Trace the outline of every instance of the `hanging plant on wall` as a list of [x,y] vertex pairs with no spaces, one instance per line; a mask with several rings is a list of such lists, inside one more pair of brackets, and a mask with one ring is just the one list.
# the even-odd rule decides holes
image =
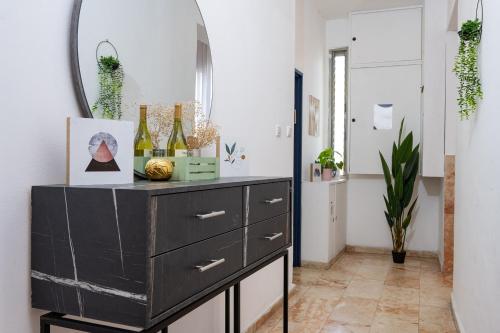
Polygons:
[[478,5],[476,9],[476,19],[464,22],[459,32],[460,44],[458,53],[453,70],[456,74],[459,81],[458,90],[458,98],[459,112],[461,119],[468,119],[478,108],[479,101],[483,98],[483,94],[481,82],[479,75],[478,60],[479,44],[480,46],[483,22],[477,18],[477,10],[481,1],[478,1]]
[[103,41],[97,46],[96,55],[100,46],[104,43],[110,44],[116,52],[116,56],[102,56],[97,60],[98,68],[99,93],[98,98],[92,108],[92,113],[94,117],[117,120],[121,119],[122,113],[121,105],[122,103],[122,90],[124,78],[124,73],[123,68],[118,58],[118,54],[112,44],[108,41]]

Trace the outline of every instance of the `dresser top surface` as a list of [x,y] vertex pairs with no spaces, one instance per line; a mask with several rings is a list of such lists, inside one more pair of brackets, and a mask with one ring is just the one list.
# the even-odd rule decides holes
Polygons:
[[225,177],[214,180],[182,182],[154,182],[145,180],[137,181],[132,184],[112,185],[71,186],[69,186],[62,184],[39,186],[34,186],[34,188],[62,188],[95,189],[127,190],[138,191],[142,191],[152,195],[174,193],[178,192],[191,191],[229,187],[261,184],[285,181],[290,181],[293,179],[289,177]]

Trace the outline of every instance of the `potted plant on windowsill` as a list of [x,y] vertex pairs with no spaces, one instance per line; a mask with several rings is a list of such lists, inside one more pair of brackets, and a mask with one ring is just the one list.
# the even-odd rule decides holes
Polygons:
[[402,141],[402,134],[404,126],[404,118],[399,131],[398,142],[393,144],[392,153],[392,165],[390,169],[387,163],[381,152],[379,152],[383,169],[384,176],[387,187],[387,193],[384,197],[386,207],[385,216],[391,231],[393,246],[392,254],[394,263],[404,263],[406,254],[405,250],[407,230],[412,221],[412,215],[418,199],[418,196],[412,201],[416,177],[418,173],[420,156],[419,149],[419,143],[413,148],[413,135],[411,131]]
[[335,161],[334,154],[338,154],[341,158],[343,156],[331,147],[329,147],[322,151],[315,162],[321,164],[322,170],[322,181],[330,181],[337,173],[337,171],[343,169],[344,164],[342,161],[338,162]]

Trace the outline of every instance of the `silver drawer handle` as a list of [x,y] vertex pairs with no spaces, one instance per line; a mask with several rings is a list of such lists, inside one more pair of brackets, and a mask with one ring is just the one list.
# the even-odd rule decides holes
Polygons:
[[196,266],[194,267],[197,268],[199,272],[204,272],[209,270],[224,263],[225,261],[225,259],[223,257],[222,259],[216,260],[210,260],[211,263],[205,266],[200,266],[202,265]]
[[227,213],[224,211],[216,211],[206,214],[198,214],[195,216],[199,219],[203,220],[216,217],[225,215]]
[[280,233],[273,234],[273,236],[268,236],[264,238],[270,241],[272,241],[279,238],[283,236],[283,233],[282,232]]
[[283,201],[283,198],[274,198],[276,199],[266,200],[265,199],[265,203],[270,204],[270,205],[278,203]]

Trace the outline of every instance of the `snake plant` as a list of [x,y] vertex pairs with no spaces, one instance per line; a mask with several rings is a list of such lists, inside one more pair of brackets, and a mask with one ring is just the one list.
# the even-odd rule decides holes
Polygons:
[[394,252],[404,252],[408,227],[412,221],[412,215],[419,196],[412,201],[415,183],[418,172],[420,156],[419,149],[419,143],[413,148],[413,134],[411,131],[403,140],[402,136],[404,125],[404,118],[400,126],[398,142],[394,142],[392,149],[392,165],[390,169],[388,164],[381,152],[379,152],[385,180],[387,187],[387,193],[384,197],[386,207],[385,216],[391,231]]

